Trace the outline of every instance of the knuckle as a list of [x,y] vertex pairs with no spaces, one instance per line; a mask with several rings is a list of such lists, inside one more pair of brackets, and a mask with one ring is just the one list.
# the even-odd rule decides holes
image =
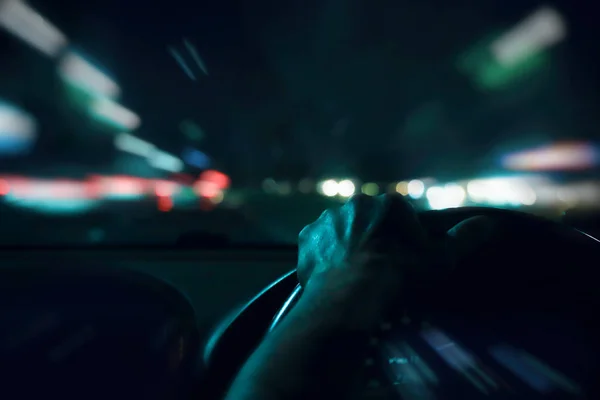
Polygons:
[[316,220],[309,224],[304,227],[299,233],[298,238],[300,244],[312,241],[314,236],[321,231],[323,231],[329,225],[335,223],[335,218],[336,210],[330,209],[325,209],[321,214]]
[[308,224],[300,231],[298,237],[299,237],[299,241],[302,241],[306,239],[306,237],[310,236],[310,232],[312,228],[312,224]]

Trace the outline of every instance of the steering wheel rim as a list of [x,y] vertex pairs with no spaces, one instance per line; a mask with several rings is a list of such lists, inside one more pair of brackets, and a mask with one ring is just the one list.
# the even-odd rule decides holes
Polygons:
[[[600,246],[600,240],[586,233],[551,220],[541,217],[519,211],[495,208],[481,207],[465,207],[453,209],[423,211],[418,214],[421,221],[425,226],[430,225],[427,221],[445,214],[451,214],[462,219],[458,223],[467,219],[480,216],[494,218],[508,218],[517,222],[525,221],[529,223],[539,224],[541,229],[554,228],[565,233],[568,232],[579,236],[583,239],[596,243]],[[268,332],[273,331],[293,308],[301,297],[303,289],[299,283],[284,303],[273,319],[269,327]],[[446,230],[435,232],[439,235]]]

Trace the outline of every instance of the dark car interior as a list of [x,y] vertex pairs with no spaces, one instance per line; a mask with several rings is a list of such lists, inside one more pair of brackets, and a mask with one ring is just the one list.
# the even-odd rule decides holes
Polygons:
[[[62,398],[222,398],[240,366],[270,328],[293,307],[294,299],[301,295],[293,269],[296,255],[295,248],[230,248],[209,251],[188,249],[92,250],[58,249],[3,250],[0,327],[4,398],[33,398],[50,392]],[[428,398],[426,382],[415,396],[416,381],[404,380],[408,373],[389,374],[392,361],[403,364],[406,357],[386,358],[384,348],[407,346],[430,366],[439,381],[438,398],[484,398],[486,394],[457,374],[457,361],[444,363],[445,358],[424,346],[440,336],[452,335],[492,372],[488,373],[497,381],[494,398],[509,398],[514,392],[525,398],[593,398],[598,392],[596,377],[598,296],[596,270],[600,242],[587,234],[561,224],[519,212],[484,208],[464,208],[420,213],[420,219],[433,238],[443,236],[452,225],[471,216],[486,215],[495,221],[498,233],[476,251],[460,260],[450,275],[423,283],[419,288],[402,294],[396,309],[382,325],[373,359],[389,360],[379,368],[364,368],[355,390],[366,398]],[[507,347],[522,348],[552,367],[555,373],[537,377],[538,386],[527,385],[528,380],[505,366]],[[540,336],[525,321],[535,321],[538,330],[546,324],[559,327]],[[226,295],[217,288],[228,286]],[[491,357],[498,351],[505,356]]]

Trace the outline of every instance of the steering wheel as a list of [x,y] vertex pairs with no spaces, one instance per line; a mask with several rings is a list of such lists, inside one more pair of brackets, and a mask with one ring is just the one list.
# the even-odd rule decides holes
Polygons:
[[[376,331],[370,333],[354,351],[360,351],[364,360],[357,377],[350,379],[359,398],[427,398],[444,399],[485,397],[493,393],[498,398],[512,398],[515,394],[530,398],[595,398],[593,361],[598,357],[598,346],[591,333],[595,329],[600,296],[595,278],[600,252],[600,240],[557,222],[517,211],[476,207],[437,210],[419,213],[420,221],[432,238],[443,237],[452,226],[473,216],[487,216],[495,227],[490,239],[459,261],[451,275],[403,294],[400,302]],[[221,396],[247,357],[265,335],[282,321],[302,295],[302,289],[297,282],[294,270],[267,288],[221,324],[209,341],[204,353],[210,392],[217,397]]]

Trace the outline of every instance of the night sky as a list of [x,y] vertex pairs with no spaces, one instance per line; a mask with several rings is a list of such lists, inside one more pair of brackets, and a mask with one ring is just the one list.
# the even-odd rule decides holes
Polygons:
[[[481,90],[457,66],[460,56],[485,37],[510,28],[536,8],[537,1],[463,1],[459,5],[437,0],[420,1],[298,0],[140,2],[67,0],[59,2],[32,1],[31,5],[63,31],[80,52],[114,76],[123,89],[122,103],[142,116],[142,125],[135,135],[177,155],[186,145],[194,145],[209,155],[217,167],[231,174],[235,182],[253,184],[267,177],[293,180],[335,174],[383,181],[418,176],[457,177],[492,169],[501,151],[566,138],[595,138],[597,121],[594,110],[598,65],[592,52],[595,27],[591,15],[563,1],[554,3],[568,21],[568,40],[553,49],[549,63],[527,79],[497,92]],[[15,169],[49,170],[60,164],[96,170],[115,161],[109,140],[63,110],[51,63],[18,42],[4,38],[0,43],[16,61],[4,63],[3,92],[39,116],[46,142],[30,160],[16,162]],[[209,77],[196,68],[197,81],[189,79],[168,52],[169,45],[183,51],[184,39],[195,45],[208,70]],[[200,143],[191,143],[177,128],[183,119],[192,119],[206,134]]]

